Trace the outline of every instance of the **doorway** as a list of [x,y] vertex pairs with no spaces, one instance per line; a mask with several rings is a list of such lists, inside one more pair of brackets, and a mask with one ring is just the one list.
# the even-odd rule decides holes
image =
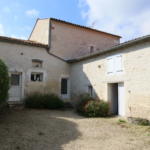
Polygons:
[[61,80],[61,97],[64,99],[69,99],[69,79],[65,78],[67,79],[63,78]]
[[9,92],[9,101],[21,101],[22,97],[22,74],[16,73],[11,73],[11,84]]
[[113,116],[114,115],[125,116],[125,105],[124,90],[124,83],[111,83],[113,84],[109,84],[109,92],[108,92],[111,105],[110,112]]

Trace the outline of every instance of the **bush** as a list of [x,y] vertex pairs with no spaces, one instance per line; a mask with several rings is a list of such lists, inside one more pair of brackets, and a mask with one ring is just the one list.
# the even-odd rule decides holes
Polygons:
[[28,108],[37,108],[42,109],[40,108],[51,109],[55,109],[62,108],[63,106],[63,101],[55,94],[54,93],[48,94],[36,92],[34,93],[32,93],[28,95],[25,99],[25,106]]
[[1,106],[1,105],[5,103],[9,96],[9,94],[8,94],[10,86],[9,87],[10,81],[10,76],[9,78],[8,68],[5,64],[1,58],[0,59],[0,108]]
[[93,99],[91,98],[89,93],[83,93],[79,95],[78,104],[77,102],[76,108],[79,113],[84,114],[84,107],[87,102]]
[[89,102],[85,104],[84,108],[84,112],[86,116],[93,117],[99,117],[108,115],[108,114],[110,107],[108,103],[109,102],[106,102],[102,100],[90,100]]
[[79,102],[76,106],[77,111],[82,114],[88,117],[97,117],[104,116],[108,115],[109,109],[110,111],[110,107],[109,103],[102,100],[97,99],[93,98],[92,99],[88,93],[82,93],[84,94],[80,94],[79,97]]

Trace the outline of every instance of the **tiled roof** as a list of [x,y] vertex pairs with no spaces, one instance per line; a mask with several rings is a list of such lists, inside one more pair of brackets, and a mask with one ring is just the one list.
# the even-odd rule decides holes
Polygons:
[[48,45],[33,41],[27,40],[25,40],[13,38],[8,37],[0,36],[0,41],[8,42],[20,44],[28,45],[35,46],[39,47],[48,48]]
[[80,60],[88,58],[102,54],[110,51],[115,50],[119,48],[121,48],[125,46],[127,46],[134,43],[139,42],[143,40],[145,40],[150,39],[150,35],[146,35],[148,36],[145,36],[137,38],[127,41],[123,43],[118,44],[111,47],[109,47],[105,49],[99,50],[101,51],[96,51],[96,52],[85,55],[77,58],[66,61],[69,63],[75,62]]
[[114,34],[113,34],[102,31],[88,27],[76,24],[65,21],[54,18],[50,18],[50,20],[59,22],[71,25],[79,27],[84,28],[95,31],[107,34],[114,36],[116,36],[120,38],[122,37]]

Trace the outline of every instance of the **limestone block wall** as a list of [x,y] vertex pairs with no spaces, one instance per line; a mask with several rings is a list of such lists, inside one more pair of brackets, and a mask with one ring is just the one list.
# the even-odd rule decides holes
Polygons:
[[94,51],[98,51],[107,47],[115,45],[119,43],[120,43],[120,41],[119,37],[103,33],[90,30],[74,26],[58,22],[54,21],[51,21],[51,22],[53,29],[51,29],[51,47],[50,52],[58,56],[67,60],[67,59],[71,59],[79,57],[90,53],[90,46],[94,46]]
[[[23,79],[24,85],[23,87],[24,93],[23,97],[28,93],[35,91],[39,89],[44,92],[53,92],[59,95],[60,97],[60,85],[61,83],[60,78],[62,74],[70,74],[70,65],[63,61],[47,53],[46,49],[44,48],[37,47],[24,45],[19,44],[15,44],[4,42],[0,42],[0,55],[6,64],[9,68],[9,70],[15,72],[16,67],[19,73],[20,71],[23,75]],[[44,73],[45,78],[44,83],[38,83],[30,82],[30,72],[32,71],[40,71]],[[33,68],[32,65],[32,59],[38,59],[43,61],[42,68]]]
[[57,56],[62,58],[66,60],[75,58],[91,53],[90,48],[92,46],[94,47],[92,51],[98,51],[108,47],[116,45],[120,43],[120,38],[117,36],[115,36],[101,32],[94,31],[71,25],[51,20],[51,30],[50,32],[49,25],[49,19],[38,19],[29,39],[30,40],[36,41],[44,44],[48,44],[49,40],[49,35],[51,31],[51,35],[50,37],[51,41],[50,43],[51,47],[49,51]]
[[29,38],[29,40],[36,41],[40,43],[47,44],[48,44],[48,40],[49,36],[48,38],[49,32],[49,19],[37,19],[37,23],[36,23],[34,28]]
[[[71,98],[72,102],[76,102],[75,101],[74,97],[81,92],[85,92],[87,91],[87,87],[88,85],[92,85],[94,89],[94,96],[105,100],[110,102],[109,91],[109,84],[112,83],[117,83],[122,82],[124,83],[125,93],[125,103],[126,117],[131,115],[132,113],[132,116],[137,117],[141,117],[148,118],[150,121],[150,66],[150,41],[144,41],[146,42],[141,42],[124,48],[118,49],[118,50],[94,57],[82,60],[72,64],[71,67]],[[122,56],[123,73],[119,75],[115,75],[109,76],[108,73],[108,65],[107,58],[110,56],[119,53],[123,54],[122,55]],[[101,65],[101,68],[98,67],[98,65]],[[131,107],[131,111],[130,112],[129,107]]]

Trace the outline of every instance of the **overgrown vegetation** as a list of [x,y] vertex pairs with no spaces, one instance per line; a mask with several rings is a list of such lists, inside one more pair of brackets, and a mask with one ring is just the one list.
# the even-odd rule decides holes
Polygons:
[[110,107],[109,103],[102,100],[97,99],[93,98],[92,99],[88,93],[83,93],[79,95],[79,100],[77,101],[79,101],[77,105],[76,104],[77,111],[83,115],[87,116],[88,117],[98,117],[107,116],[110,109]]
[[1,58],[0,59],[0,107],[5,103],[9,96],[9,94],[8,94],[10,86],[9,87],[10,79],[8,71],[8,68],[5,64]]
[[49,94],[36,92],[34,93],[32,93],[28,95],[25,99],[25,105],[27,108],[31,108],[46,109],[55,109],[62,108],[63,106],[63,102],[56,94],[52,93]]
[[148,126],[149,125],[147,120],[144,120],[139,124],[143,126]]

